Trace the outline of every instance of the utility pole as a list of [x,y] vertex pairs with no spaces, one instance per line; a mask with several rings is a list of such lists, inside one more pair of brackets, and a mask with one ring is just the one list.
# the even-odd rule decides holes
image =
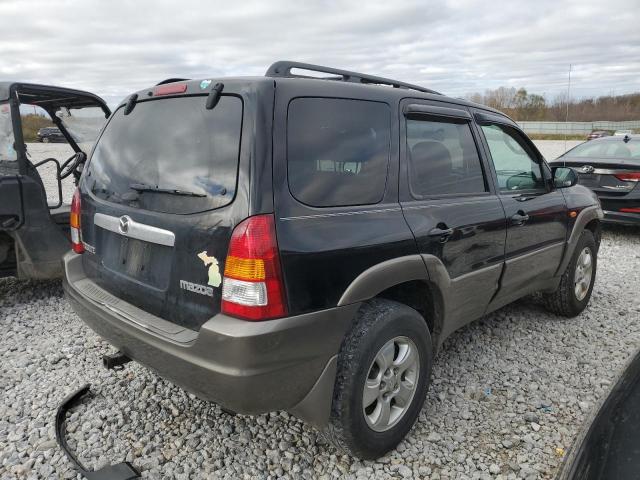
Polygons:
[[567,147],[567,135],[568,125],[569,109],[571,81],[571,74],[572,66],[570,63],[569,67],[568,78],[567,101],[566,106],[565,129],[565,140],[564,149],[566,153]]

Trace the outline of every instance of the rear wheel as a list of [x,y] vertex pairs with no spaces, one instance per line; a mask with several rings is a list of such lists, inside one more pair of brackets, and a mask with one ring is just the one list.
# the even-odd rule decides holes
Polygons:
[[570,262],[561,278],[558,288],[552,293],[543,295],[546,306],[549,310],[557,314],[568,317],[573,317],[578,315],[586,308],[591,296],[596,275],[597,265],[597,249],[595,240],[592,231],[584,230],[581,234]]
[[431,338],[424,318],[415,310],[405,305],[388,300],[376,299],[364,304],[351,331],[344,340],[338,359],[338,368],[330,421],[324,434],[335,446],[353,456],[365,459],[378,458],[397,445],[411,429],[423,405],[428,386],[432,361],[432,351]]

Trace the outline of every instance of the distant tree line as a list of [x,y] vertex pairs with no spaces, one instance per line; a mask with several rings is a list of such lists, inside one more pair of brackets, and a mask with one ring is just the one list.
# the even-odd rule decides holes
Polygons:
[[[470,100],[499,110],[519,121],[565,121],[567,113],[567,98],[566,94],[556,96],[552,101],[541,95],[530,93],[524,88],[514,88],[500,87],[494,90],[487,90],[483,93],[474,93],[466,96]],[[597,121],[602,120],[615,121],[640,120],[640,92],[626,95],[611,95],[577,100],[570,99],[568,121]]]

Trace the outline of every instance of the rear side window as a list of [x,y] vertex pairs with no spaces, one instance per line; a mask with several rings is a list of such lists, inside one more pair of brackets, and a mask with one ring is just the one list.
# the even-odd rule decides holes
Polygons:
[[390,147],[390,109],[387,104],[369,101],[321,98],[296,98],[289,104],[287,134],[288,178],[290,191],[296,199],[303,203],[318,207],[375,204],[381,201],[385,190]]
[[230,203],[235,195],[241,135],[243,104],[239,97],[223,96],[214,110],[205,110],[206,96],[193,96],[161,99],[139,102],[129,115],[124,115],[122,107],[115,112],[95,148],[84,181],[93,194],[104,200],[152,211],[182,214],[194,213],[222,207]]
[[410,185],[412,194],[416,197],[422,197],[452,194],[464,194],[485,193],[487,189],[480,160],[474,139],[468,123],[464,121],[421,119],[407,119],[407,148],[409,161]]

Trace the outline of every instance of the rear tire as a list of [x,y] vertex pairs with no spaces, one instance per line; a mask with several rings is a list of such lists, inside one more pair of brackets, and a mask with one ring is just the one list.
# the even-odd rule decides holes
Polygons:
[[593,233],[589,230],[584,230],[581,234],[572,257],[563,275],[556,291],[548,294],[543,294],[543,298],[546,308],[552,312],[567,317],[574,317],[578,315],[586,308],[591,296],[596,276],[597,266],[597,248]]
[[343,341],[339,355],[332,407],[329,423],[323,434],[333,445],[351,455],[363,459],[377,459],[393,448],[403,439],[413,426],[423,405],[429,384],[433,354],[430,334],[424,319],[417,311],[405,305],[385,299],[375,299],[363,304],[350,332]]

